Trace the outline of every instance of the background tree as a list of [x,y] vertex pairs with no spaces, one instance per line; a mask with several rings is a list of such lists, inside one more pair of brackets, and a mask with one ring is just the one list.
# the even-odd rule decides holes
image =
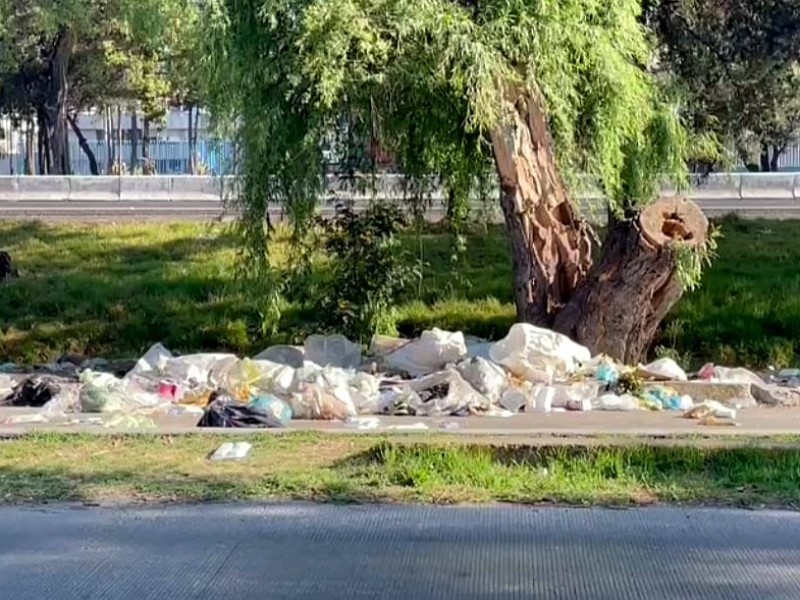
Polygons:
[[698,131],[714,134],[734,149],[737,157],[752,171],[778,171],[778,161],[788,144],[796,140],[800,134],[800,62],[800,3],[790,0],[657,0],[646,4],[645,19],[656,33],[660,43],[659,56],[661,67],[674,75],[684,92],[692,126]]
[[[591,348],[631,362],[642,357],[661,319],[680,296],[684,286],[699,276],[699,262],[707,245],[707,223],[694,205],[675,202],[644,209],[656,197],[661,174],[683,175],[686,137],[678,118],[647,71],[653,57],[637,0],[481,1],[459,0],[221,0],[210,6],[207,62],[211,69],[212,109],[237,123],[243,149],[241,202],[247,253],[252,265],[264,265],[268,234],[264,216],[269,202],[285,203],[295,218],[305,218],[324,187],[323,139],[342,115],[355,115],[396,159],[398,168],[413,180],[429,186],[459,174],[462,184],[455,200],[465,202],[476,183],[471,168],[493,164],[512,250],[514,293],[519,319],[564,331]],[[589,226],[579,217],[569,191],[579,172],[593,176],[605,192],[615,217],[598,260],[593,263],[595,242]]]
[[163,113],[169,88],[164,78],[170,54],[183,43],[183,25],[196,8],[196,3],[189,0],[32,0],[28,2],[0,0],[0,15],[4,16],[4,28],[0,32],[0,109],[25,121],[36,121],[41,137],[42,173],[67,174],[69,170],[67,131],[70,125],[78,133],[76,121],[70,118],[78,111],[107,104],[110,99],[130,99],[152,111],[160,104]]

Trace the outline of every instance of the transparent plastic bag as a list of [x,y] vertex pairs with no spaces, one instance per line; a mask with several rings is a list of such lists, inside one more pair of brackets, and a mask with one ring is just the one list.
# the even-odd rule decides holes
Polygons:
[[384,365],[389,369],[396,372],[407,373],[413,377],[417,377],[435,372],[466,357],[467,351],[465,340],[461,332],[452,333],[434,328],[429,331],[425,331],[419,338],[408,343],[387,355],[384,359]]
[[509,385],[508,378],[504,370],[495,364],[479,357],[467,359],[457,364],[457,368],[462,377],[477,391],[485,396],[492,402],[498,402]]
[[253,361],[266,361],[288,366],[294,368],[299,368],[303,366],[305,358],[303,349],[292,346],[279,345],[277,346],[272,346],[252,357]]
[[427,376],[415,381],[409,382],[409,388],[418,393],[421,400],[420,404],[414,408],[417,415],[422,416],[435,416],[475,414],[488,411],[491,406],[491,401],[473,388],[459,373],[456,369],[449,369],[444,371]]
[[303,383],[297,393],[292,394],[290,402],[291,408],[295,418],[315,420],[345,420],[358,414],[346,389],[329,389],[323,385],[312,383]]
[[493,361],[503,366],[516,376],[535,383],[550,383],[554,377],[561,378],[574,373],[580,365],[590,361],[591,355],[588,349],[574,342],[564,335],[525,323],[519,323],[512,326],[506,338],[491,347],[490,356]]
[[687,381],[688,379],[686,372],[672,359],[668,357],[664,357],[643,366],[640,366],[638,370],[645,376],[652,379],[663,381]]
[[311,335],[304,342],[305,360],[323,367],[329,366],[347,369],[354,369],[359,367],[362,362],[361,347],[347,339],[344,335]]

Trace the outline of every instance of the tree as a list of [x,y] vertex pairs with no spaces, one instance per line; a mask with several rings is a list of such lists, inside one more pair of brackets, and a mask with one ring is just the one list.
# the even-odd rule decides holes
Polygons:
[[[332,126],[344,117],[365,129],[394,155],[399,169],[415,182],[445,185],[453,202],[467,203],[477,175],[487,164],[493,167],[512,251],[514,295],[519,319],[560,330],[593,349],[631,362],[642,358],[658,325],[688,284],[697,280],[701,258],[707,250],[707,223],[695,205],[675,201],[650,206],[663,173],[684,177],[686,136],[679,118],[648,71],[653,57],[637,0],[285,0],[265,3],[261,0],[217,0],[209,9],[206,57],[210,72],[211,106],[215,114],[237,124],[243,149],[241,198],[246,254],[257,272],[263,272],[269,232],[264,216],[269,203],[283,203],[296,221],[306,219],[324,186],[322,142]],[[595,240],[589,225],[579,217],[570,195],[580,172],[595,178],[607,196],[613,217],[600,258],[594,263]]]
[[786,147],[800,135],[800,63],[800,3],[781,0],[659,0],[648,4],[644,16],[660,40],[660,60],[664,69],[673,74],[684,91],[693,127],[698,131],[714,134],[734,148],[739,159],[752,171],[777,171],[779,159]]
[[[197,8],[192,0],[33,0],[26,2],[0,0],[0,15],[4,15],[5,27],[0,32],[0,111],[36,120],[41,134],[44,173],[69,174],[67,131],[70,126],[78,133],[75,112],[116,101],[128,100],[143,104],[147,114],[164,110],[169,87],[163,78],[172,50],[182,44],[182,24]],[[82,142],[83,149],[89,154],[88,145]]]

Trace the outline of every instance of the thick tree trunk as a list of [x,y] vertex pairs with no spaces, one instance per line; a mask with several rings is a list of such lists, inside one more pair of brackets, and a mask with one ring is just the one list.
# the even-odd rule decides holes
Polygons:
[[568,301],[574,290],[587,274],[591,265],[591,233],[587,224],[577,218],[557,168],[550,135],[541,100],[538,96],[520,95],[513,99],[513,123],[491,133],[491,140],[501,187],[501,205],[511,243],[515,301],[519,320],[550,327],[555,316]]
[[95,155],[88,143],[78,124],[75,116],[71,115],[67,117],[69,123],[78,140],[79,145],[89,161],[90,171],[92,175],[100,175],[99,166]]
[[63,28],[58,34],[55,46],[50,61],[50,76],[45,111],[50,154],[52,162],[50,172],[55,175],[68,175],[70,171],[68,152],[67,110],[68,86],[68,71],[74,45],[74,35],[70,28]]
[[555,319],[554,328],[589,347],[595,353],[604,353],[631,365],[643,360],[660,323],[682,295],[683,290],[678,277],[674,244],[701,246],[707,242],[708,222],[701,211],[694,203],[680,199],[663,199],[646,208],[637,218],[618,222],[610,230],[603,246],[602,256],[565,308]]
[[676,274],[676,261],[672,242],[697,245],[706,243],[708,224],[697,206],[687,201],[657,202],[634,220],[613,221],[599,263],[592,265],[593,231],[576,214],[557,167],[542,102],[537,96],[519,95],[513,102],[513,123],[490,133],[501,187],[501,204],[511,244],[515,302],[519,320],[554,329],[568,335],[596,353],[604,353],[626,362],[636,362],[643,357],[662,319],[681,296],[682,290]]
[[772,154],[770,158],[770,171],[775,172],[779,171],[779,160],[785,149],[785,146],[773,145],[772,148]]
[[760,171],[765,172],[770,172],[769,144],[763,143],[761,145],[760,164],[759,162]]

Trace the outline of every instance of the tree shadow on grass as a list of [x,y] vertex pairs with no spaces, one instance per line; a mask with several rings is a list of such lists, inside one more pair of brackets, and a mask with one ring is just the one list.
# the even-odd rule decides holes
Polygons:
[[311,481],[301,478],[295,479],[273,475],[259,477],[213,474],[206,476],[169,473],[144,473],[131,470],[119,469],[95,473],[76,473],[63,469],[0,467],[0,490],[3,502],[12,504],[25,503],[39,504],[64,502],[90,503],[183,502],[230,502],[276,500],[301,500],[325,503],[354,504],[388,501],[387,496],[367,490],[356,482],[340,478],[325,478]]
[[0,310],[0,358],[32,362],[50,361],[66,351],[97,355],[113,352],[137,357],[151,342],[162,341],[179,350],[206,348],[241,351],[247,342],[248,332],[243,319],[246,312],[245,303],[227,293],[233,277],[229,264],[219,264],[221,253],[234,250],[236,239],[229,232],[187,228],[186,234],[166,239],[148,239],[144,229],[133,231],[139,238],[129,244],[125,242],[127,228],[108,243],[98,243],[97,234],[92,228],[61,229],[31,221],[0,228],[0,247],[8,248],[21,271],[21,279],[2,289],[3,300]]

